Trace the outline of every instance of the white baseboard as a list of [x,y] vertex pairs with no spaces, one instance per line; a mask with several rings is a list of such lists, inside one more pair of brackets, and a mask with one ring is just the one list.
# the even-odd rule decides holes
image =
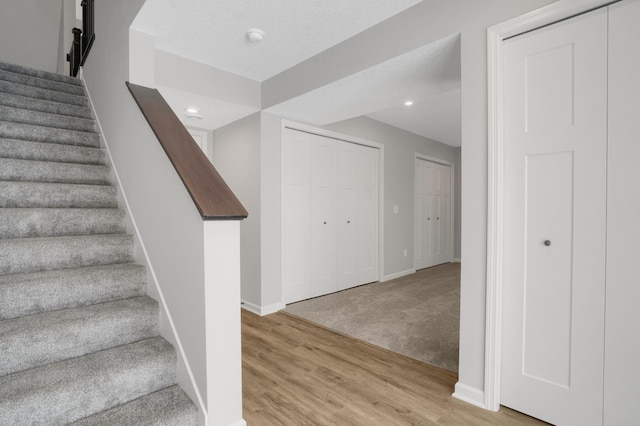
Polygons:
[[247,301],[243,301],[241,305],[242,308],[257,315],[262,316],[268,315],[279,311],[285,307],[282,303],[277,303],[263,307],[259,306]]
[[415,273],[416,272],[415,268],[412,268],[407,270],[398,272],[392,274],[386,275],[382,278],[381,282],[383,282],[398,278]]
[[473,405],[481,408],[486,409],[484,402],[484,392],[461,383],[457,382],[455,386],[455,392],[451,395],[458,399]]

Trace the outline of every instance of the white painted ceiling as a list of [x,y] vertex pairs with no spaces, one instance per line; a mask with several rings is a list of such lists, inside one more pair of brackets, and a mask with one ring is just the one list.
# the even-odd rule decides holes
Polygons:
[[[156,48],[261,82],[420,2],[422,0],[147,0],[132,26],[154,36]],[[460,49],[458,35],[441,40],[269,108],[269,111],[290,119],[316,125],[323,125],[363,115],[399,128],[454,146],[460,146]],[[214,129],[255,112],[246,107],[179,91],[165,87],[158,88],[187,126]],[[264,41],[253,45],[246,39],[246,30],[259,27],[267,34]],[[186,120],[183,113],[187,106],[199,105],[203,120]],[[414,100],[414,105],[407,109],[403,104],[406,99]]]
[[[135,21],[136,28],[155,36],[157,48],[261,82],[416,4],[422,0],[147,0]],[[260,28],[267,35],[261,43],[253,44],[248,41],[246,33],[250,28]]]

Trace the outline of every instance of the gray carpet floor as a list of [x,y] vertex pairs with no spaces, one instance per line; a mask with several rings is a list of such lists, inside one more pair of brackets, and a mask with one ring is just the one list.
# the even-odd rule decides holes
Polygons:
[[369,284],[332,294],[291,304],[286,307],[285,312],[313,322],[345,335],[353,337],[447,370],[457,372],[458,367],[459,335],[460,263],[451,263],[424,269],[410,275],[386,282]]

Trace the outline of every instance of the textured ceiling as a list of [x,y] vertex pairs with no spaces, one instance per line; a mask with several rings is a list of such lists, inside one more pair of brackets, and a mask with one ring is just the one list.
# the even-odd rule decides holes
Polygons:
[[[258,81],[263,81],[420,2],[422,0],[147,0],[133,23],[134,27],[154,36],[157,48],[227,71]],[[257,44],[250,43],[246,37],[246,31],[252,28],[262,29],[266,34],[265,40]]]

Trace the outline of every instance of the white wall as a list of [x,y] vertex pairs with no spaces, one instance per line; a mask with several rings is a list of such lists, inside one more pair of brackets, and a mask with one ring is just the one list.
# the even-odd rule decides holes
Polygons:
[[[59,46],[61,37],[60,30],[62,15],[62,0],[3,0],[0,9],[0,61],[6,62],[52,72],[58,72],[58,55],[61,50]],[[71,32],[72,26],[67,31]]]
[[454,2],[435,0],[425,0],[417,5],[264,82],[262,88],[262,107],[270,106],[322,86],[330,82],[455,33],[461,33],[462,77],[462,151],[461,250],[462,266],[459,388],[468,390],[476,398],[481,397],[484,384],[484,350],[485,316],[487,204],[487,28],[553,2],[553,0],[470,0]]
[[[414,185],[415,181],[414,168],[416,153],[453,163],[456,170],[460,168],[459,157],[460,148],[454,148],[426,138],[388,125],[366,117],[360,117],[329,125],[324,127],[330,130],[384,144],[385,157],[384,162],[384,275],[391,275],[414,269]],[[454,230],[454,240],[459,241],[459,224]],[[399,206],[399,214],[393,214],[393,205]],[[460,252],[454,253],[454,258],[460,258]],[[409,254],[404,258],[405,248]],[[459,210],[459,203],[454,208]]]
[[[183,346],[197,386],[206,402],[206,365],[204,283],[204,246],[203,223],[188,194],[125,85],[129,75],[129,25],[145,0],[112,0],[95,3],[96,41],[83,71],[88,91],[93,101],[100,124],[133,219],[136,224],[152,267],[152,275],[157,278]],[[171,339],[171,331],[165,316],[161,320],[163,335]],[[179,382],[187,392],[191,387],[188,376],[180,375]],[[144,262],[143,252],[136,250],[137,261]],[[160,298],[150,284],[150,295]]]
[[250,107],[258,109],[260,105],[260,83],[243,77],[160,50],[155,48],[155,81],[157,85],[164,86],[212,98],[217,100]]
[[241,239],[241,277],[242,287],[241,298],[245,303],[260,307],[261,301],[261,259],[260,252],[261,248],[260,179],[260,112],[218,129],[213,132],[211,160],[218,171],[223,177],[250,215],[240,223]]

